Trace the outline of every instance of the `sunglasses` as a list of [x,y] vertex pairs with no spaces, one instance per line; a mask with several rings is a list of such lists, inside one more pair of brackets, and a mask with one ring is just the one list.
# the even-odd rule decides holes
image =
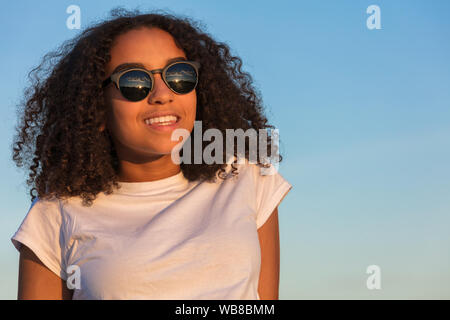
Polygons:
[[200,63],[196,61],[177,61],[169,64],[162,69],[148,70],[141,68],[131,68],[114,73],[102,83],[103,88],[113,82],[124,98],[130,101],[135,102],[145,99],[153,89],[155,81],[153,74],[160,73],[165,84],[176,94],[186,94],[192,91],[196,88],[198,81],[198,70],[200,67]]

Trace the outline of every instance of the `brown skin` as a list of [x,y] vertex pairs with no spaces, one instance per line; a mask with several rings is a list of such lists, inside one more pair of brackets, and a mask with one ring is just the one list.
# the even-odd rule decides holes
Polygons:
[[[183,128],[191,132],[194,126],[197,100],[196,90],[184,95],[179,95],[170,90],[164,82],[160,74],[154,74],[155,80],[154,88],[147,98],[137,102],[131,102],[125,99],[113,84],[109,85],[105,91],[109,112],[107,127],[113,138],[120,164],[119,181],[126,182],[141,182],[158,180],[172,176],[180,172],[180,165],[173,162],[171,158],[171,150],[177,145],[179,141],[171,141],[171,132],[151,131],[143,121],[143,114],[147,112],[173,111],[181,117],[179,128]],[[115,44],[111,50],[111,60],[106,67],[106,71],[109,76],[118,65],[129,62],[142,62],[148,71],[165,67],[169,59],[177,57],[187,57],[183,51],[177,47],[171,35],[163,30],[156,28],[142,28],[130,31],[118,37]]]
[[[196,115],[196,91],[183,95],[177,95],[168,88],[162,79],[160,74],[155,74],[155,80],[154,89],[145,100],[137,102],[131,102],[124,99],[119,91],[112,84],[105,89],[106,101],[110,110],[106,125],[113,138],[120,164],[119,181],[126,182],[141,182],[158,180],[172,176],[180,172],[180,166],[172,162],[171,155],[171,150],[179,142],[170,140],[171,132],[150,131],[142,120],[143,112],[174,111],[181,116],[180,127],[192,132]],[[130,31],[118,37],[115,45],[111,50],[111,59],[106,68],[108,77],[118,65],[128,62],[142,62],[148,70],[162,68],[167,65],[167,60],[176,57],[186,57],[183,51],[177,47],[171,35],[164,31],[155,28],[151,29],[145,28]],[[64,280],[45,267],[30,249],[24,246],[20,254],[18,299],[71,299],[73,291],[68,289]],[[278,299],[279,269],[279,251],[278,212],[276,208],[268,221],[258,231],[261,248],[261,267],[258,291],[261,300]]]
[[64,280],[47,268],[27,246],[23,245],[20,250],[19,267],[18,300],[72,300],[73,290],[68,289]]
[[279,286],[280,264],[280,248],[279,235],[278,212],[278,208],[276,207],[267,221],[258,229],[258,233],[261,250],[261,267],[259,280],[258,291],[261,300],[279,300]]

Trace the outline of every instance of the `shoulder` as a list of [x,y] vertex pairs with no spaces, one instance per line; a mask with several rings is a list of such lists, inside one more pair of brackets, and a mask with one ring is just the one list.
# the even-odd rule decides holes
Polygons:
[[67,231],[69,227],[69,222],[70,220],[63,209],[62,200],[58,198],[55,197],[51,198],[37,198],[32,202],[26,215],[22,222],[21,227],[26,230],[35,230],[37,232],[47,232],[50,234],[56,233],[60,231]]
[[61,216],[61,201],[57,198],[47,198],[43,199],[36,197],[31,204],[28,210],[27,216],[31,215],[35,216],[50,217],[56,217]]

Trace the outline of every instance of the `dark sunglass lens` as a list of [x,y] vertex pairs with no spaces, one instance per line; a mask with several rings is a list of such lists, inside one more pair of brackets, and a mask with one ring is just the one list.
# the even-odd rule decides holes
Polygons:
[[185,63],[177,63],[168,68],[166,72],[166,80],[171,88],[176,92],[181,94],[185,94],[190,92],[196,87],[197,81],[197,74],[195,68],[189,64]]
[[125,98],[131,101],[139,101],[145,98],[148,94],[151,88],[151,79],[148,74],[142,71],[137,70],[133,70],[126,73],[121,76],[119,82],[120,91]]

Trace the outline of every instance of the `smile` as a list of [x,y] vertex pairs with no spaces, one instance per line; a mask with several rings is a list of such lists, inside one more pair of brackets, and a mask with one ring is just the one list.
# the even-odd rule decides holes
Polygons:
[[171,131],[179,126],[180,118],[177,116],[162,116],[164,117],[149,118],[144,120],[145,125],[149,128],[154,130],[163,131]]

